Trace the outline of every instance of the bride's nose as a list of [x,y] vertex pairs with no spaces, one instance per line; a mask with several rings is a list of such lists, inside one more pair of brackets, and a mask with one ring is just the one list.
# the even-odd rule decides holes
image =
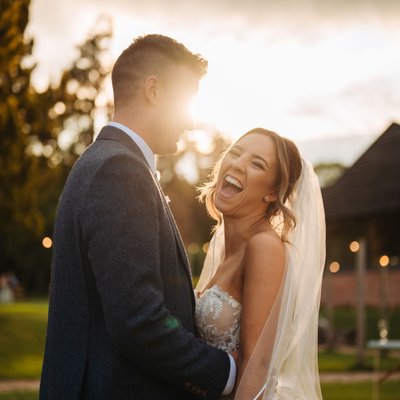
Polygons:
[[232,161],[231,166],[232,168],[237,170],[239,171],[243,171],[245,170],[246,162],[245,157],[244,159],[243,155],[239,157],[238,157]]

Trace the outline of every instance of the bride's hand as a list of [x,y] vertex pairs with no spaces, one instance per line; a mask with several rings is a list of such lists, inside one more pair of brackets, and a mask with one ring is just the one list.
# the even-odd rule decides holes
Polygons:
[[236,350],[230,353],[229,354],[233,357],[237,368],[238,368],[239,358],[239,350]]

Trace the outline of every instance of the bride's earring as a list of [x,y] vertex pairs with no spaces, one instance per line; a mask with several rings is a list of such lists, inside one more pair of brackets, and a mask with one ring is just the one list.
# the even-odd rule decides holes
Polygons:
[[265,202],[269,202],[269,195],[266,195],[264,198]]

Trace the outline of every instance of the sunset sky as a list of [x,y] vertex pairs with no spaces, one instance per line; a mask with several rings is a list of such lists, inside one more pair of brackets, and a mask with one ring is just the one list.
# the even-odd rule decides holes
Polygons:
[[[343,138],[354,144],[353,151],[347,150],[348,162],[373,141],[392,122],[400,122],[400,0],[285,0],[278,2],[270,0],[115,0],[69,0],[62,2],[47,0],[32,0],[28,33],[35,38],[34,56],[38,64],[33,81],[39,88],[58,78],[61,69],[69,65],[75,54],[75,46],[83,42],[100,14],[112,16],[114,34],[111,56],[115,59],[136,35],[150,33],[162,33],[183,42],[190,50],[200,53],[209,60],[209,73],[202,83],[195,106],[197,118],[205,121],[233,138],[256,126],[262,126],[276,131],[300,143],[311,140],[320,144],[314,148],[327,158],[333,152],[332,159],[340,157],[347,147]],[[321,147],[320,139],[325,139],[330,148]]]

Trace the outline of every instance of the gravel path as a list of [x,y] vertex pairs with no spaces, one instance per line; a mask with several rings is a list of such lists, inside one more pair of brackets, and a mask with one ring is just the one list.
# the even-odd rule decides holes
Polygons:
[[[355,382],[372,381],[374,377],[372,372],[355,372],[353,373],[320,373],[320,379],[321,383],[348,383]],[[0,380],[0,393],[10,392],[15,391],[37,391],[39,388],[39,380]],[[396,371],[389,376],[387,380],[400,380],[400,371]]]
[[37,379],[38,380],[0,380],[0,393],[10,392],[15,391],[35,391],[39,389],[39,382],[41,382]]
[[[374,381],[374,372],[353,372],[351,373],[320,373],[320,379],[321,383],[349,383],[353,382]],[[395,372],[391,373],[389,377],[385,380],[400,380],[400,370]],[[379,376],[382,377],[383,373],[381,372]]]

